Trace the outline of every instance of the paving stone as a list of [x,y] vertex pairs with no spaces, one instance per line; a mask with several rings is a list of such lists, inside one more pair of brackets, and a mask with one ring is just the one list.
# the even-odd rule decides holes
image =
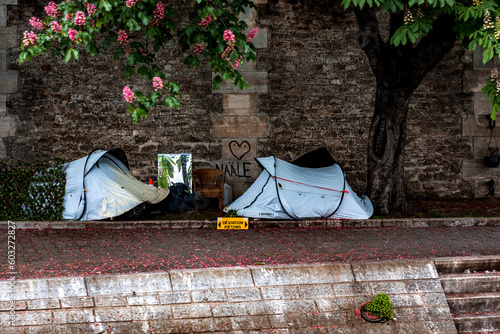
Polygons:
[[[147,320],[168,319],[172,319],[172,306],[152,306],[132,307],[132,316],[133,320]],[[175,310],[174,313],[175,315]]]
[[329,285],[306,285],[308,286],[303,286],[299,287],[300,298],[302,299],[319,298],[332,298],[334,295],[332,287]]
[[94,298],[96,307],[100,307],[104,306],[104,307],[108,306],[112,306],[116,307],[121,306],[127,306],[127,302],[125,296],[95,296]]
[[130,295],[126,297],[128,305],[156,305],[160,303],[157,295]]
[[[80,296],[86,296],[85,284],[82,277],[69,277],[67,278],[50,278],[34,280],[17,280],[15,283],[16,292],[15,296],[15,300],[28,300],[50,298],[58,297],[60,298]],[[0,281],[0,301],[10,300],[10,296],[8,293],[10,286],[10,282],[6,281]]]

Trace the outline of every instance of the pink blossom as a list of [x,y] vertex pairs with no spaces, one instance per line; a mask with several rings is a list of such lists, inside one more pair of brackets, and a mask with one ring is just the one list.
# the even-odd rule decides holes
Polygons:
[[72,19],[73,15],[74,14],[65,14],[65,18],[68,22],[69,21]]
[[120,44],[125,45],[129,43],[128,36],[128,35],[124,30],[120,30],[118,33],[118,42],[119,40]]
[[211,15],[207,15],[205,18],[200,21],[200,23],[197,23],[201,26],[204,27],[208,26],[211,22],[212,21],[212,17]]
[[228,29],[224,31],[223,38],[227,43],[231,45],[232,44],[235,42],[235,36],[232,32],[232,31]]
[[252,42],[250,41],[254,38],[258,31],[258,28],[256,27],[251,30],[251,31],[246,34],[247,38],[246,37],[247,42]]
[[155,18],[160,20],[164,18],[164,6],[162,2],[157,2],[157,4],[154,12],[155,16]]
[[153,80],[153,85],[155,89],[155,91],[161,90],[163,87],[163,82],[161,78],[159,77],[154,77]]
[[94,15],[96,11],[97,10],[95,5],[93,4],[86,4],[87,11],[89,15],[90,16]]
[[57,9],[58,11],[58,5],[55,3],[51,1],[44,9],[45,9],[46,14],[52,18],[54,18],[58,16]]
[[74,41],[78,32],[75,30],[71,28],[68,31],[68,37],[72,40],[70,41]]
[[75,16],[75,20],[74,21],[75,25],[84,25],[86,20],[86,18],[84,12],[78,10]]
[[42,20],[35,17],[31,17],[29,21],[30,24],[36,29],[44,29],[45,27],[45,26]]
[[196,43],[194,47],[194,51],[200,53],[202,52],[204,48],[204,44],[202,43]]
[[125,3],[128,8],[130,8],[134,6],[136,4],[137,0],[126,0],[126,2]]
[[63,32],[62,31],[62,26],[56,21],[52,21],[51,24],[51,28],[54,32],[59,33]]
[[24,33],[23,40],[23,44],[26,46],[28,46],[35,43],[38,37],[33,31],[25,31]]
[[132,103],[133,102],[135,98],[135,94],[132,91],[128,86],[125,86],[123,89],[123,95],[126,101],[130,103]]

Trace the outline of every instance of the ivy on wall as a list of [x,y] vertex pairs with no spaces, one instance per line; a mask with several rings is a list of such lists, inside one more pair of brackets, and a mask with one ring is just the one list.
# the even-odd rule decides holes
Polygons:
[[13,220],[18,221],[29,220],[38,221],[47,220],[51,221],[58,220],[62,220],[63,206],[64,201],[66,178],[64,161],[60,159],[46,160],[48,159],[38,159],[31,161],[12,161],[0,162],[0,220]]

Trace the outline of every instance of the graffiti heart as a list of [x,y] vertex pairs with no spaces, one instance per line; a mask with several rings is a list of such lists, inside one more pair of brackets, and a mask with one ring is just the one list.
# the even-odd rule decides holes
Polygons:
[[231,153],[237,160],[241,160],[245,155],[251,151],[251,147],[249,142],[245,140],[241,142],[241,144],[234,140],[232,140],[229,144],[229,148]]

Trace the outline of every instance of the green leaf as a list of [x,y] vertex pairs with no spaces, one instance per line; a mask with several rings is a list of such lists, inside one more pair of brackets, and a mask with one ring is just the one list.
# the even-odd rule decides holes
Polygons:
[[71,59],[72,55],[72,50],[74,49],[71,49],[67,50],[64,60],[67,64]]
[[137,71],[137,73],[141,76],[146,79],[152,79],[152,77],[153,77],[151,72],[148,68],[144,67],[140,67]]
[[108,1],[104,0],[100,2],[99,7],[100,8],[104,8],[105,11],[111,11],[112,7],[110,3]]
[[113,55],[114,60],[117,61],[118,61],[123,54],[125,54],[124,50],[122,49],[124,48],[118,47],[115,51]]

